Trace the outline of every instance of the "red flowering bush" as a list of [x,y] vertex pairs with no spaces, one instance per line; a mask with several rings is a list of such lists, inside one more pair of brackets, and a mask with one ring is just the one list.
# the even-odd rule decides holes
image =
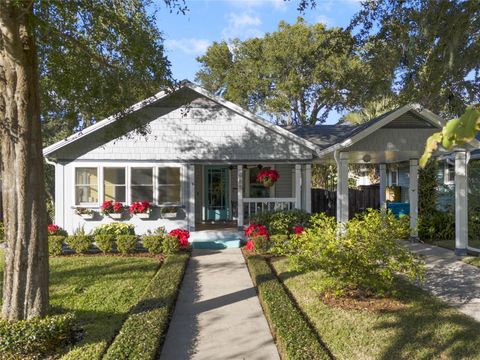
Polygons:
[[294,226],[293,228],[294,234],[299,235],[303,233],[305,229],[303,226]]
[[181,229],[174,229],[169,232],[168,235],[176,237],[179,243],[179,247],[182,248],[183,248],[187,247],[188,243],[188,238],[189,240],[190,235],[189,231]]
[[130,205],[129,210],[131,214],[146,213],[147,213],[150,211],[151,207],[151,205],[149,201],[141,201],[137,202],[134,202],[134,203]]
[[248,240],[245,246],[245,249],[248,250],[254,250],[254,244],[252,240]]
[[48,236],[67,236],[68,234],[64,229],[57,225],[53,224],[49,224],[47,230],[48,232]]
[[245,231],[245,236],[250,239],[253,237],[258,236],[269,236],[267,229],[264,225],[256,224],[251,224]]
[[107,215],[113,213],[122,213],[124,209],[124,205],[123,204],[119,202],[114,202],[113,200],[109,200],[103,202],[100,208],[102,214]]
[[256,178],[257,182],[262,183],[266,186],[269,187],[273,185],[279,178],[279,174],[276,170],[272,169],[266,169],[260,171]]

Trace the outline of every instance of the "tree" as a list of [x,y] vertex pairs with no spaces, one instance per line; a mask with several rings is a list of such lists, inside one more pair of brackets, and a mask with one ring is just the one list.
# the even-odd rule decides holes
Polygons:
[[354,51],[354,41],[350,33],[339,28],[327,29],[323,24],[309,25],[300,17],[293,26],[281,21],[276,32],[268,33],[262,38],[254,38],[243,41],[235,39],[229,44],[224,41],[210,46],[205,54],[196,59],[203,65],[195,78],[208,89],[246,107],[252,111],[271,115],[278,124],[314,124],[324,122],[331,110],[341,110],[357,105],[364,96],[369,72]]
[[[96,120],[96,109],[102,108],[102,99],[109,98],[108,105],[103,108],[105,112],[131,102],[133,98],[141,96],[141,82],[145,81],[150,89],[153,82],[147,80],[158,77],[160,82],[169,78],[168,63],[164,57],[158,32],[148,37],[148,28],[152,28],[153,18],[145,15],[145,8],[153,4],[147,0],[129,0],[102,2],[80,0],[75,2],[56,0],[45,1],[19,0],[0,0],[0,107],[1,171],[6,242],[2,318],[10,320],[28,319],[45,315],[48,309],[48,260],[41,122],[52,126],[52,133],[66,128],[64,134]],[[143,57],[144,45],[149,56],[158,51],[154,59],[160,62],[159,67],[149,66]],[[172,9],[183,9],[181,1],[163,0]],[[140,79],[131,90],[128,83],[136,77]],[[72,120],[67,125],[51,119]],[[156,44],[152,47],[140,42],[149,40]],[[45,106],[45,113],[40,105],[43,99]],[[105,85],[106,79],[111,79],[111,84]],[[42,86],[38,86],[40,74]]]
[[377,100],[374,100],[369,102],[363,107],[359,110],[350,112],[344,115],[340,118],[339,123],[347,123],[353,125],[358,125],[369,121],[395,108],[396,104],[393,98],[385,96]]

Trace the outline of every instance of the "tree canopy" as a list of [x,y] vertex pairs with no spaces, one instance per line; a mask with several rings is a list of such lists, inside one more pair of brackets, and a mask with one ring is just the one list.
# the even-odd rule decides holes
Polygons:
[[302,18],[298,18],[297,22],[292,25],[280,21],[278,30],[261,38],[254,38],[243,41],[235,39],[230,43],[224,41],[213,43],[207,50],[206,54],[197,58],[202,66],[196,78],[202,85],[211,91],[222,95],[227,99],[240,104],[255,112],[266,114],[281,124],[312,124],[324,122],[331,110],[340,111],[356,104],[365,96],[365,89],[369,73],[368,69],[354,50],[354,40],[350,32],[337,28],[328,29],[322,24],[309,25]]

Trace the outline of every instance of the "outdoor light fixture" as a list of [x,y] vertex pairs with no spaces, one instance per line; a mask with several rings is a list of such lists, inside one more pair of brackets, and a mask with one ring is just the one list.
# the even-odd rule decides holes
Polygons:
[[369,154],[365,154],[363,157],[363,161],[366,163],[369,163],[371,160],[371,156]]

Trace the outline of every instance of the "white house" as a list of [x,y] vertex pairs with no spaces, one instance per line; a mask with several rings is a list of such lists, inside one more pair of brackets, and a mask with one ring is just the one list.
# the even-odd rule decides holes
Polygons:
[[[112,116],[44,149],[44,154],[48,162],[55,165],[55,223],[70,232],[82,226],[88,231],[102,223],[114,221],[107,216],[100,215],[99,207],[104,200],[114,200],[128,205],[136,201],[149,200],[155,207],[149,219],[126,215],[123,220],[135,224],[137,233],[141,234],[162,225],[169,229],[180,227],[195,231],[210,223],[243,227],[250,215],[260,211],[297,208],[311,211],[311,179],[312,163],[336,162],[338,166],[337,219],[342,222],[348,220],[348,163],[380,163],[381,191],[385,194],[387,164],[409,161],[409,199],[411,211],[412,236],[416,236],[417,206],[417,165],[427,137],[444,125],[443,120],[425,109],[412,105],[402,107],[360,126],[326,125],[285,128],[273,124],[232,103],[211,94],[201,87],[185,81],[174,91],[161,92],[131,107],[118,115]],[[256,176],[260,168],[275,168],[281,176],[274,186],[268,188],[256,182]],[[77,207],[90,208],[97,212],[93,219],[86,220],[74,212]],[[465,229],[460,226],[458,247],[465,250]],[[465,164],[465,152],[458,152],[458,173]],[[166,218],[163,208],[176,208],[174,218]],[[464,191],[461,178],[457,191]],[[381,202],[385,205],[385,195],[381,196]],[[467,214],[462,212],[459,216],[466,218]]]

